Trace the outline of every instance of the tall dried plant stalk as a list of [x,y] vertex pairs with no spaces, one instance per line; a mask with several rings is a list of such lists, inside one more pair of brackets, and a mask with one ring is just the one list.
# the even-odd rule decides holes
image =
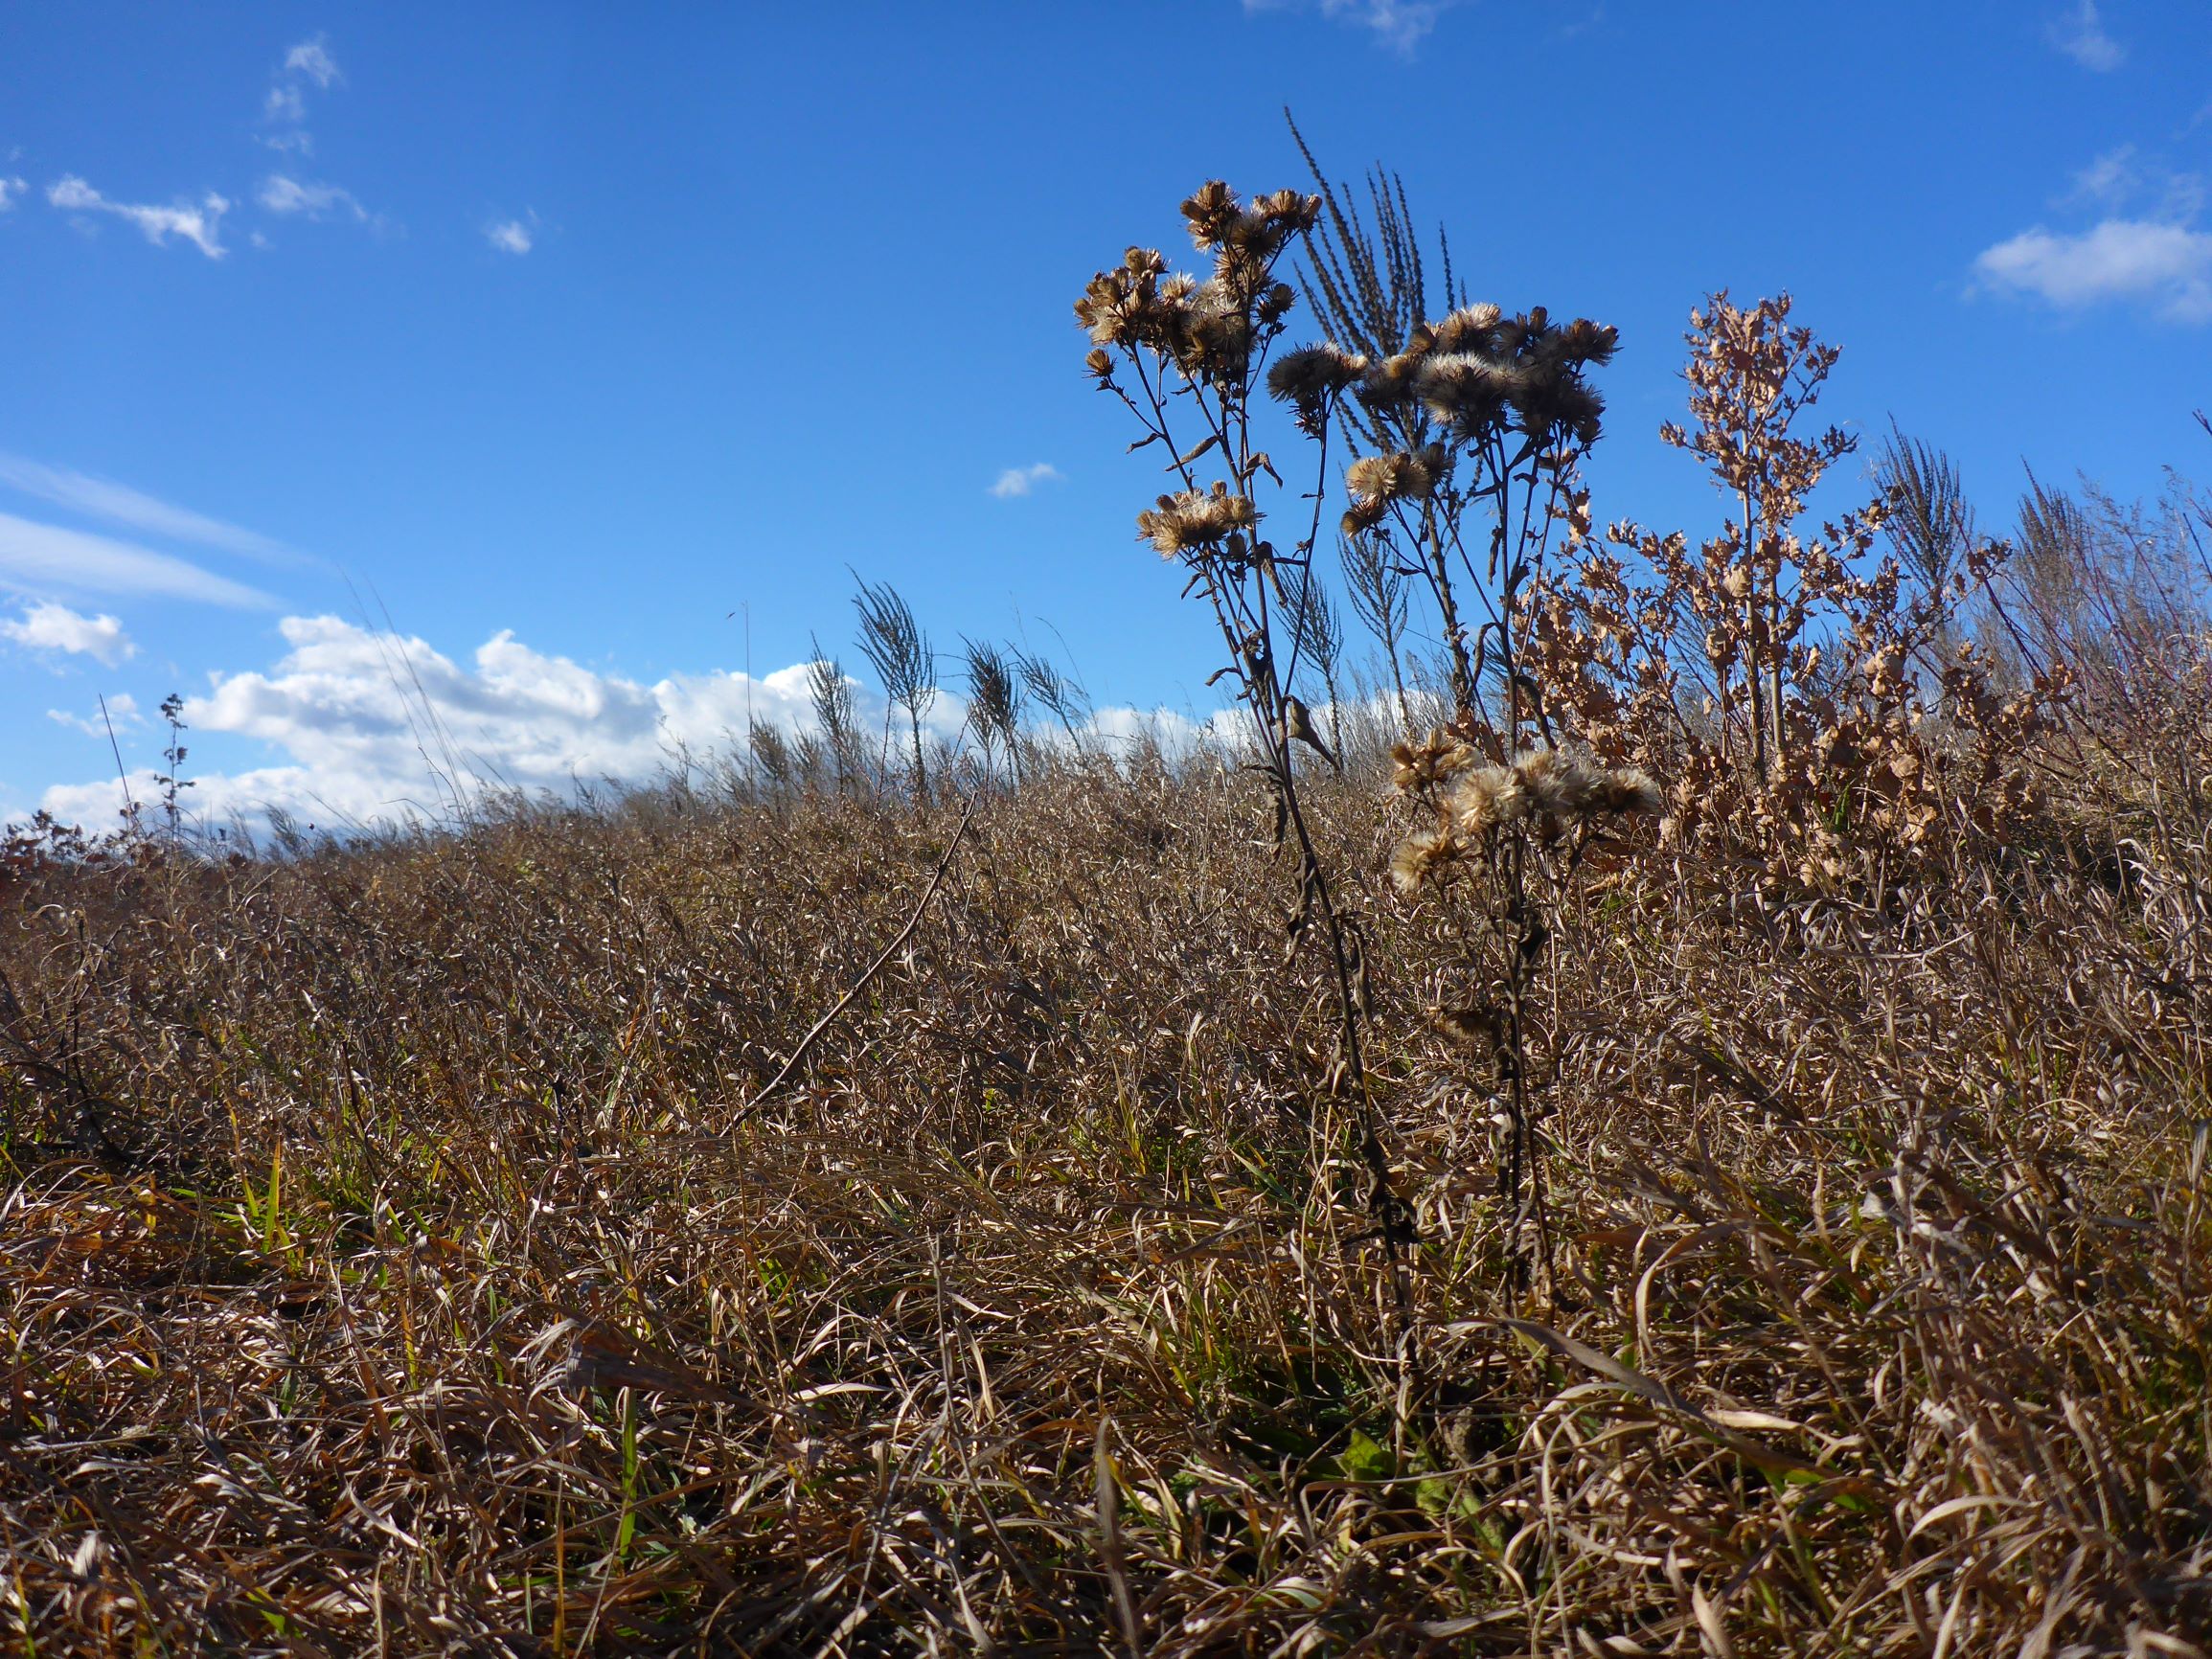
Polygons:
[[[1297,297],[1274,267],[1319,220],[1322,199],[1287,190],[1243,201],[1221,181],[1210,181],[1183,202],[1180,210],[1196,248],[1213,260],[1209,278],[1173,274],[1158,251],[1130,246],[1119,265],[1095,275],[1074,309],[1093,343],[1086,363],[1099,389],[1123,404],[1143,432],[1131,449],[1164,446],[1168,471],[1180,486],[1137,517],[1139,534],[1186,572],[1185,592],[1199,595],[1213,614],[1229,659],[1213,678],[1235,686],[1274,805],[1276,839],[1296,852],[1298,895],[1287,925],[1290,941],[1318,937],[1327,959],[1338,1027],[1326,1092],[1353,1103],[1358,1155],[1367,1170],[1372,1229],[1393,1255],[1412,1238],[1411,1215],[1394,1189],[1370,1090],[1364,1027],[1366,967],[1360,939],[1336,900],[1301,797],[1293,743],[1320,744],[1304,705],[1290,693],[1301,650],[1284,609],[1310,574],[1327,480],[1330,428],[1364,360],[1333,345],[1311,346],[1269,362]],[[1263,388],[1294,406],[1299,427],[1313,443],[1315,477],[1306,535],[1290,550],[1280,549],[1263,534],[1262,492],[1284,493],[1281,472],[1258,440],[1255,404]]]
[[860,627],[858,642],[884,687],[890,706],[905,713],[911,739],[913,790],[917,804],[925,804],[929,793],[921,723],[937,697],[934,651],[905,601],[889,583],[872,584],[856,578],[857,587],[854,602]]

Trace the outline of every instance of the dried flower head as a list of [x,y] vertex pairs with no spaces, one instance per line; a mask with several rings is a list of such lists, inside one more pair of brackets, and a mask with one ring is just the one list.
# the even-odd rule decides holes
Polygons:
[[1138,531],[1165,557],[1194,553],[1220,544],[1234,533],[1251,528],[1258,519],[1252,501],[1242,494],[1230,492],[1224,483],[1216,483],[1210,491],[1192,489],[1159,496],[1155,508],[1138,514]]
[[1527,810],[1548,839],[1603,816],[1659,811],[1661,804],[1660,790],[1649,775],[1636,768],[1608,769],[1560,749],[1543,749],[1519,757],[1511,768],[1528,803]]
[[1293,189],[1286,188],[1265,196],[1256,197],[1252,205],[1257,210],[1266,214],[1290,234],[1302,234],[1312,229],[1319,220],[1323,203],[1320,195],[1303,193]]
[[1392,880],[1402,894],[1411,897],[1425,887],[1441,880],[1448,866],[1461,853],[1461,847],[1447,830],[1437,829],[1414,832],[1402,840],[1394,851],[1391,867]]
[[1357,389],[1360,401],[1372,410],[1384,411],[1399,408],[1410,402],[1417,395],[1419,375],[1426,351],[1410,349],[1376,362],[1369,367]]
[[1523,374],[1515,366],[1482,354],[1464,352],[1431,355],[1419,367],[1417,393],[1433,415],[1462,440],[1478,439],[1502,418],[1513,398],[1522,391]]
[[1586,449],[1601,436],[1604,402],[1600,395],[1570,369],[1556,363],[1540,363],[1522,371],[1520,383],[1511,397],[1528,433],[1544,439],[1567,435]]
[[1453,828],[1463,836],[1480,837],[1526,818],[1531,810],[1532,799],[1518,772],[1511,766],[1488,766],[1463,774],[1447,806]]
[[1276,360],[1269,370],[1266,386],[1273,397],[1293,405],[1299,425],[1311,436],[1319,436],[1333,400],[1365,373],[1369,362],[1364,355],[1345,351],[1331,341],[1295,349]]
[[1180,210],[1187,222],[1195,244],[1201,251],[1211,250],[1222,240],[1224,232],[1241,215],[1242,209],[1234,192],[1223,180],[1209,180],[1181,204]]
[[1437,480],[1424,457],[1402,451],[1393,454],[1366,456],[1354,463],[1347,472],[1347,488],[1356,498],[1385,501],[1419,500],[1427,497]]
[[1492,332],[1501,316],[1500,307],[1485,303],[1455,309],[1431,328],[1432,351],[1438,353],[1454,353],[1464,352],[1486,352],[1492,345]]
[[1552,349],[1559,360],[1577,366],[1602,366],[1609,362],[1617,351],[1619,330],[1611,326],[1598,324],[1586,318],[1577,318],[1555,333],[1551,340]]
[[1340,519],[1340,531],[1348,537],[1361,534],[1376,528],[1389,514],[1390,503],[1387,497],[1356,497]]
[[1394,785],[1402,791],[1416,791],[1451,779],[1474,766],[1477,753],[1461,739],[1436,728],[1421,742],[1402,741],[1393,746]]

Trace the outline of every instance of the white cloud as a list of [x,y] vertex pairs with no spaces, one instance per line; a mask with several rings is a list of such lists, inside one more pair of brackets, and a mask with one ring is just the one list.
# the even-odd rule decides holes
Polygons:
[[2141,182],[2134,161],[2136,151],[2133,144],[2127,144],[2098,155],[2087,166],[2071,173],[2072,187],[2064,200],[2069,203],[2087,202],[2106,206],[2117,205],[2135,193]]
[[123,485],[0,451],[0,484],[82,513],[175,540],[184,540],[278,563],[299,564],[301,557],[266,535],[168,504]]
[[2118,68],[2125,61],[2126,50],[2104,30],[2096,0],[2079,0],[2069,12],[2050,26],[2051,42],[2081,65],[2093,72],[2108,73]]
[[80,715],[62,710],[48,710],[47,715],[50,719],[90,737],[105,739],[109,737],[111,726],[116,733],[146,724],[133,696],[127,693],[118,693],[104,697],[105,709],[104,718],[97,703],[89,714]]
[[15,198],[23,193],[27,187],[25,180],[18,176],[0,176],[0,214],[9,211],[13,207]]
[[50,186],[47,194],[51,205],[63,210],[112,214],[133,223],[156,245],[164,245],[171,236],[190,241],[210,259],[222,259],[226,251],[218,241],[219,220],[232,204],[219,194],[210,191],[196,206],[182,202],[168,206],[109,201],[83,179],[72,173]]
[[135,654],[137,648],[117,618],[111,615],[85,616],[50,600],[32,604],[21,619],[0,618],[0,636],[33,650],[87,655],[105,666],[114,667]]
[[287,52],[284,64],[285,73],[304,76],[313,80],[318,88],[327,88],[340,77],[340,71],[327,49],[327,35],[318,34],[310,39],[294,45]]
[[[227,734],[266,742],[284,753],[284,763],[237,774],[201,777],[194,807],[218,820],[235,811],[256,819],[273,806],[326,826],[444,814],[453,797],[498,786],[566,794],[577,780],[643,782],[664,771],[678,744],[699,754],[733,750],[749,718],[791,733],[812,728],[807,666],[798,665],[754,679],[730,671],[673,675],[649,685],[535,650],[502,631],[475,650],[472,666],[460,665],[421,640],[375,633],[334,617],[286,617],[279,626],[289,651],[268,671],[218,676],[208,694],[188,700],[183,717],[203,734]],[[111,824],[121,793],[111,781],[49,789],[42,805],[74,822]],[[948,738],[966,718],[963,701],[946,692],[927,724]],[[879,695],[855,686],[862,729],[880,729],[884,709]]]
[[2063,206],[2091,205],[2110,215],[2130,203],[2148,198],[2148,216],[2163,221],[2187,223],[2204,207],[2208,181],[2200,173],[2174,170],[2156,158],[2141,159],[2134,145],[2129,143],[2096,156],[2087,166],[2073,172],[2069,191],[2058,203]]
[[525,255],[531,252],[534,245],[533,229],[518,218],[488,223],[484,228],[484,235],[493,248],[517,256]]
[[[376,633],[331,616],[293,617],[279,624],[287,652],[267,670],[216,676],[207,694],[188,699],[182,717],[200,734],[263,742],[279,752],[267,765],[198,774],[190,806],[204,820],[264,822],[272,807],[330,830],[417,818],[441,822],[456,803],[493,788],[569,796],[578,783],[643,784],[664,774],[680,749],[700,760],[739,753],[748,719],[795,735],[815,728],[804,663],[757,677],[718,670],[645,683],[535,650],[502,630],[459,663],[417,638]],[[1234,709],[1201,719],[1169,710],[1105,708],[1080,729],[1083,738],[1116,753],[1148,739],[1185,755],[1205,742],[1235,747],[1243,729]],[[112,827],[124,801],[120,783],[105,779],[46,789],[40,804],[58,818],[95,828]],[[968,715],[963,698],[944,691],[924,723],[941,739],[958,735]],[[859,729],[880,736],[886,710],[879,693],[854,682]],[[130,780],[141,804],[159,792],[148,770]],[[1040,740],[1062,740],[1040,726]]]
[[348,213],[357,221],[367,221],[370,216],[349,191],[327,183],[299,181],[284,174],[272,174],[263,180],[258,194],[259,203],[268,212],[282,216],[300,214],[318,219],[333,210]]
[[2192,323],[2212,322],[2212,236],[2182,224],[2110,217],[2084,234],[2058,234],[2038,226],[1985,250],[1975,261],[1975,271],[1987,284],[2002,290],[2034,295],[2061,308],[2078,308],[2111,300],[2146,302],[2170,320]]
[[271,87],[266,96],[263,112],[264,119],[271,122],[302,122],[305,118],[304,97],[300,88],[293,85],[279,84]]
[[1001,499],[1028,496],[1037,484],[1060,479],[1062,475],[1049,463],[1040,462],[1028,466],[1005,469],[991,488],[991,494]]
[[116,593],[148,597],[166,597],[240,608],[271,607],[275,602],[269,596],[171,556],[99,535],[31,521],[0,511],[0,585],[78,592]]
[[[1380,40],[1406,56],[1435,28],[1438,17],[1457,0],[1318,0],[1318,10],[1327,18],[1350,23],[1369,29]],[[1301,0],[1243,0],[1247,13],[1293,9]]]

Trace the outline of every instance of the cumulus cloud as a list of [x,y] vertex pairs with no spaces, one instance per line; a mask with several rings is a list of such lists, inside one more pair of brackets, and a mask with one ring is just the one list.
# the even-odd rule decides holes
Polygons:
[[18,176],[0,176],[0,214],[12,209],[16,197],[20,196],[26,189],[26,181]]
[[[1365,28],[1380,41],[1406,56],[1434,29],[1438,19],[1456,0],[1317,0],[1317,8],[1323,16]],[[1300,6],[1303,0],[1244,0],[1244,10],[1249,13],[1288,10]]]
[[239,608],[271,607],[277,602],[267,595],[169,555],[96,534],[33,521],[0,511],[0,585],[77,592],[111,593],[179,599]]
[[105,614],[87,616],[51,601],[33,603],[21,618],[0,618],[0,636],[33,650],[86,655],[107,667],[115,667],[137,652],[118,618]]
[[165,245],[171,236],[192,243],[210,259],[222,259],[227,251],[219,243],[219,221],[232,204],[219,194],[210,191],[196,206],[181,200],[169,206],[110,201],[80,176],[70,174],[52,184],[47,193],[51,205],[66,211],[111,214],[136,225],[152,244]]
[[[673,674],[650,684],[541,652],[502,630],[461,663],[418,638],[376,632],[328,615],[285,617],[279,627],[287,650],[269,670],[216,676],[207,693],[187,699],[182,717],[203,737],[256,741],[277,751],[264,765],[197,774],[191,807],[209,822],[265,823],[272,809],[328,830],[448,818],[455,806],[493,789],[570,797],[579,784],[641,784],[665,774],[682,753],[698,760],[739,752],[749,721],[795,735],[814,730],[806,664],[753,677],[728,670]],[[1243,728],[1235,711],[1201,719],[1168,710],[1099,710],[1077,734],[1111,753],[1149,741],[1181,755],[1209,743],[1234,747]],[[47,789],[39,805],[59,818],[94,829],[111,828],[124,803],[123,784],[103,778]],[[957,739],[968,716],[964,699],[943,691],[924,726],[935,738]],[[887,711],[879,693],[854,681],[859,729],[881,734]],[[159,792],[148,770],[130,779],[131,793],[142,803]]]
[[484,235],[493,248],[516,256],[526,255],[532,251],[534,244],[533,229],[521,220],[512,218],[487,223],[484,227]]
[[2174,222],[2109,217],[2085,233],[2062,235],[2038,226],[1983,251],[1973,268],[1984,284],[1996,290],[2031,295],[2065,310],[2111,301],[2145,302],[2169,320],[2190,323],[2212,321],[2212,235]]
[[2097,73],[2109,73],[2125,62],[2126,51],[2104,28],[2096,0],[2080,0],[2072,9],[2050,26],[2051,42],[2083,67]]
[[188,541],[272,562],[299,563],[302,557],[267,536],[166,503],[120,484],[0,451],[0,485],[85,514],[171,539]]
[[[751,679],[730,670],[673,675],[650,685],[537,651],[502,631],[478,648],[470,664],[459,664],[422,640],[371,632],[335,617],[286,617],[279,626],[289,650],[271,670],[217,677],[208,694],[188,699],[183,717],[199,732],[255,739],[283,753],[283,763],[199,778],[194,807],[214,818],[264,818],[271,807],[326,827],[443,817],[459,799],[500,788],[567,795],[579,781],[644,782],[663,772],[680,748],[702,754],[735,748],[749,719],[794,733],[812,727],[805,664]],[[96,828],[111,824],[121,801],[120,785],[104,781],[50,789],[40,804],[59,816]],[[959,731],[966,706],[947,693],[927,723],[943,737]],[[879,696],[855,686],[863,724],[880,727],[884,711]]]
[[1038,484],[1060,479],[1062,475],[1049,463],[1039,462],[1027,466],[1004,469],[991,488],[991,494],[1001,499],[1027,496]]

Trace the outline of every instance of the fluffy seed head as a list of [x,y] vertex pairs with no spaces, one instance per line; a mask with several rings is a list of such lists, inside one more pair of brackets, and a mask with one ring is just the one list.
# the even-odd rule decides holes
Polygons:
[[1461,851],[1453,836],[1445,829],[1417,831],[1403,839],[1394,852],[1391,867],[1392,880],[1402,895],[1412,897],[1425,887],[1440,882],[1448,866]]
[[1454,353],[1464,352],[1483,352],[1490,344],[1491,332],[1501,317],[1500,307],[1485,303],[1454,309],[1432,327],[1433,351],[1438,353]]
[[1355,498],[1382,501],[1425,499],[1433,488],[1436,479],[1423,457],[1400,451],[1393,454],[1363,457],[1347,469],[1347,487]]
[[1233,533],[1249,529],[1258,521],[1255,508],[1247,496],[1230,493],[1225,484],[1217,483],[1210,491],[1194,489],[1160,495],[1154,508],[1138,514],[1137,529],[1165,557],[1198,552],[1220,543]]
[[1333,342],[1322,342],[1293,350],[1276,360],[1269,369],[1266,385],[1271,396],[1293,406],[1301,427],[1317,436],[1331,401],[1366,373],[1368,361],[1364,355],[1344,351]]
[[1448,781],[1471,769],[1476,763],[1477,754],[1469,744],[1438,728],[1418,743],[1404,740],[1395,745],[1391,753],[1395,763],[1393,783],[1398,789],[1410,792]]

